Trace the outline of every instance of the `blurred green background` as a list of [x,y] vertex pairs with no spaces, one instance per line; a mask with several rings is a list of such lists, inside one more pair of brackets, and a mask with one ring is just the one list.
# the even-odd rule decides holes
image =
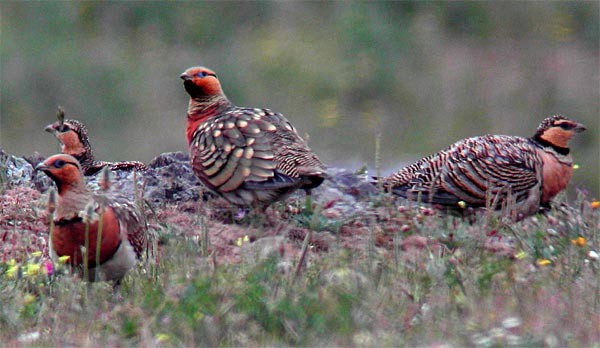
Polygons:
[[354,169],[375,164],[375,135],[379,127],[382,132],[382,161],[384,174],[440,149],[461,138],[489,133],[531,136],[543,117],[562,113],[586,124],[589,130],[572,142],[575,161],[580,164],[572,183],[589,189],[596,198],[599,193],[599,135],[599,2],[538,2],[1,2],[0,63],[1,67],[0,146],[12,154],[27,155],[37,151],[47,156],[58,150],[57,142],[42,128],[55,120],[56,105],[63,105],[68,117],[80,119],[88,126],[97,157],[103,160],[139,160],[147,162],[162,152],[185,150],[184,129],[188,97],[178,76],[189,66],[204,65],[216,71],[229,98],[239,106],[268,107],[285,114],[303,134],[309,134],[309,144],[327,164]]

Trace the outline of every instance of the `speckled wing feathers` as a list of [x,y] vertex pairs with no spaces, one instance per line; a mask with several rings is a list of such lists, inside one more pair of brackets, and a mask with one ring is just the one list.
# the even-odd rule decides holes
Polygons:
[[[411,180],[412,180],[416,173],[422,170],[423,166],[428,164],[429,160],[438,154],[432,154],[417,161],[395,172],[388,177],[384,179],[383,184],[387,189],[393,190],[397,194],[404,195],[406,190],[409,188]],[[433,162],[432,165],[436,165]]]
[[138,208],[136,207],[134,202],[132,202],[124,196],[117,194],[109,194],[107,195],[96,195],[95,197],[96,201],[101,202],[105,208],[110,207],[115,213],[119,221],[121,232],[127,239],[132,246],[136,254],[137,258],[141,258],[144,252],[147,248],[148,241],[146,233],[147,228],[144,217]]
[[308,147],[306,143],[297,133],[296,129],[280,114],[274,114],[280,122],[280,127],[286,131],[275,133],[273,141],[276,151],[275,161],[277,165],[277,169],[286,175],[295,178],[301,177],[305,179],[302,185],[303,188],[308,189],[318,186],[322,181],[324,172],[324,167],[322,163],[312,151]]
[[100,162],[104,165],[107,165],[111,171],[131,171],[135,170],[139,172],[142,172],[148,170],[148,167],[144,164],[138,161],[123,161],[121,162]]
[[270,134],[276,129],[273,124],[265,120],[258,114],[245,110],[233,110],[221,114],[208,122],[201,123],[196,132],[191,146],[192,162],[194,167],[205,183],[214,189],[218,189],[223,192],[229,192],[235,190],[246,180],[265,181],[272,177],[275,166],[273,162],[274,152],[269,140]]
[[321,163],[297,134],[295,130],[283,116],[266,109],[238,108],[234,107],[207,122],[201,123],[195,133],[190,148],[194,168],[203,181],[213,189],[217,189],[222,193],[231,192],[241,188],[250,190],[263,189],[276,189],[297,186],[301,183],[301,176],[317,174],[318,170],[313,168],[323,168]]
[[452,205],[462,200],[474,205],[484,206],[490,198],[505,197],[510,194],[518,201],[526,198],[528,191],[540,183],[539,171],[541,163],[534,146],[529,139],[509,136],[493,136],[489,135],[461,140],[448,148],[415,163],[412,167],[395,177],[405,178],[410,177],[395,188],[394,192],[406,197],[419,194],[424,202]]
[[99,172],[102,168],[107,167],[113,171],[132,171],[134,170],[142,172],[148,169],[143,163],[136,161],[110,162],[102,161],[96,161],[90,142],[87,129],[83,123],[74,119],[64,119],[66,120],[56,122],[46,127],[46,130],[52,130],[53,133],[62,143],[61,136],[56,133],[72,130],[77,135],[81,148],[84,150],[80,153],[64,152],[73,156],[79,161],[85,176],[93,175]]

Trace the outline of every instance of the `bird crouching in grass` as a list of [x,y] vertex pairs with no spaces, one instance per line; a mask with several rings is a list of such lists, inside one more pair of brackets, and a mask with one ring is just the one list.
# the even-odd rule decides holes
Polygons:
[[190,96],[187,114],[187,125],[186,134],[193,170],[204,185],[230,202],[238,206],[253,207],[263,212],[271,203],[284,198],[297,189],[304,189],[307,194],[307,208],[310,204],[310,190],[320,185],[325,177],[325,166],[311,150],[292,125],[282,114],[266,109],[236,107],[225,95],[216,74],[212,70],[202,67],[191,67],[179,76],[184,80],[184,88]]
[[118,284],[128,271],[134,267],[147,248],[148,239],[145,219],[135,203],[111,190],[108,193],[108,179],[103,179],[104,192],[94,193],[86,185],[80,165],[76,159],[70,155],[58,154],[50,157],[36,167],[36,170],[42,171],[56,183],[58,196],[53,211],[53,226],[50,236],[49,248],[51,257],[56,261],[62,256],[68,256],[72,265],[82,269],[84,275],[90,280],[107,280],[114,281]]
[[96,175],[102,168],[106,167],[113,171],[138,171],[143,172],[148,169],[143,163],[135,161],[114,162],[96,161],[89,141],[88,132],[85,126],[79,121],[71,119],[65,119],[65,115],[63,109],[59,107],[57,114],[57,121],[45,127],[45,130],[54,135],[61,144],[61,152],[72,156],[78,160],[85,176]]
[[510,209],[510,213],[515,221],[537,213],[540,207],[548,207],[553,197],[566,188],[571,178],[573,165],[568,142],[575,134],[586,130],[584,126],[563,116],[553,116],[543,120],[534,135],[530,138],[501,135],[488,135],[464,139],[439,152],[426,157],[394,173],[383,180],[385,190],[399,196],[413,200],[447,207],[463,209],[467,207],[491,207],[495,209]]

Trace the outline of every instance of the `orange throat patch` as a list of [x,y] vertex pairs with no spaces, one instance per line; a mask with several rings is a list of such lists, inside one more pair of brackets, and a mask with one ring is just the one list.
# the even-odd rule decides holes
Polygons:
[[79,139],[78,135],[72,131],[71,131],[57,135],[58,138],[62,144],[61,146],[61,150],[63,153],[75,156],[83,153],[86,151],[84,147]]
[[568,143],[572,136],[573,136],[573,132],[560,129],[555,127],[556,128],[551,128],[545,131],[540,137],[540,138],[549,143],[555,146],[563,148],[568,148]]

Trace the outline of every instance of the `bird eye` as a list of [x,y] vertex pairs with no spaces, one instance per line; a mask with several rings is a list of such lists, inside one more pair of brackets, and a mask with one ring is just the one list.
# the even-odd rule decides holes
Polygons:
[[570,124],[572,123],[568,123],[564,122],[566,123],[560,123],[559,126],[561,128],[564,130],[570,130],[576,127],[574,126],[576,125]]
[[201,71],[197,73],[196,72],[195,76],[201,78],[208,77],[206,76],[211,76],[216,77],[216,74],[206,71]]
[[53,165],[55,168],[59,168],[63,167],[66,163],[66,162],[60,159],[56,160],[53,164]]

